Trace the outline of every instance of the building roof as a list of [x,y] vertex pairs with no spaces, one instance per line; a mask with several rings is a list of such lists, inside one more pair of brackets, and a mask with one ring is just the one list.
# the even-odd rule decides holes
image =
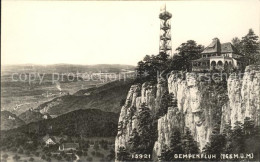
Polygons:
[[79,144],[77,143],[66,143],[62,144],[63,148],[66,149],[75,148],[79,148]]
[[62,137],[52,136],[51,136],[49,134],[45,135],[42,139],[45,143],[48,139],[51,139],[53,142],[58,143],[60,142],[61,138]]
[[211,44],[205,48],[203,52],[202,51],[202,55],[204,53],[220,53],[221,49],[221,46],[220,42],[218,38],[214,38]]
[[50,137],[48,133],[47,135],[45,135],[42,139],[45,143]]
[[238,53],[238,50],[229,42],[227,43],[225,43],[221,44],[221,53]]
[[220,43],[219,39],[218,38],[214,38],[211,44],[205,48],[203,52],[202,53],[202,54],[207,53],[234,53],[238,54],[238,50],[229,42],[221,44]]

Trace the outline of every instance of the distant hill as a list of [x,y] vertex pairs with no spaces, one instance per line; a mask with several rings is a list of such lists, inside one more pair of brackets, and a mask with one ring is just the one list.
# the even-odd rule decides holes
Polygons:
[[112,137],[116,136],[119,114],[110,112],[104,112],[100,110],[94,109],[89,109],[85,110],[79,110],[73,111],[63,115],[57,117],[57,118],[38,121],[39,122],[34,122],[20,127],[16,129],[6,131],[2,131],[3,135],[6,137],[10,135],[14,135],[22,133],[27,134],[34,134],[37,136],[42,136],[46,134],[58,135],[63,134],[71,136],[78,136],[80,135],[86,137]]
[[5,130],[12,129],[19,127],[25,124],[25,122],[15,115],[8,111],[1,111],[1,130]]
[[134,70],[135,68],[135,66],[131,65],[111,64],[104,64],[90,65],[86,65],[66,64],[58,64],[46,65],[26,64],[22,64],[20,65],[3,65],[3,67],[1,70],[4,74],[12,72],[29,72],[50,73],[68,73],[77,72],[81,73],[90,72],[119,72],[125,69],[126,70]]
[[72,95],[67,95],[59,97],[56,98],[48,102],[42,104],[35,109],[35,110],[39,111],[44,114],[45,113],[47,113],[51,115],[61,115],[74,110],[83,109],[99,109],[103,111],[119,113],[121,108],[120,103],[123,99],[124,100],[127,93],[133,82],[133,80],[128,80],[126,81],[117,81],[111,82],[102,86],[79,91]]

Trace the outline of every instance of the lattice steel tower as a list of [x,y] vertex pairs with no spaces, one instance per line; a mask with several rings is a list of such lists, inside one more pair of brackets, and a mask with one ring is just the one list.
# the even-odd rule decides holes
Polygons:
[[172,14],[170,12],[166,11],[166,5],[165,5],[161,7],[159,16],[160,20],[160,37],[159,48],[159,52],[163,52],[167,53],[170,57],[172,57],[172,53],[171,36],[171,20]]

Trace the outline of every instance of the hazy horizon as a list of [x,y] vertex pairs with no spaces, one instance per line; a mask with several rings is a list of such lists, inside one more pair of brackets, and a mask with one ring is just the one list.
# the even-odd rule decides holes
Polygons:
[[180,44],[190,40],[194,40],[201,45],[208,46],[214,37],[218,37],[221,43],[230,42],[235,37],[241,37],[247,34],[249,29],[252,28],[257,36],[259,33],[259,1],[168,1],[164,2],[152,1],[147,2],[143,1],[124,2],[120,1],[39,1],[4,1],[2,3],[2,35],[1,39],[2,45],[1,51],[2,55],[1,64],[6,65],[32,64],[41,65],[66,64],[81,65],[113,64],[130,65],[136,66],[138,61],[142,60],[145,55],[158,54],[159,48],[159,26],[160,22],[158,17],[161,5],[166,3],[167,9],[173,16],[171,21],[172,27],[172,42],[173,52]]
[[28,65],[29,67],[29,65],[44,66],[59,65],[70,65],[85,66],[89,66],[104,65],[116,65],[131,66],[135,66],[137,65],[123,64],[117,63],[111,64],[107,63],[87,64],[80,64],[74,63],[76,64],[72,63],[52,63],[48,64],[34,63],[18,63],[16,64],[1,64],[4,66],[23,66]]

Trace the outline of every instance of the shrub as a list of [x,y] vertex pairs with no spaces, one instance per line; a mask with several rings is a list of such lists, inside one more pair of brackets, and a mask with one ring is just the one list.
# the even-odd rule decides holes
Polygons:
[[94,156],[97,154],[95,153],[97,152],[93,151],[90,153]]
[[40,153],[39,152],[35,152],[34,155],[37,157],[39,157]]
[[21,157],[16,154],[17,155],[13,156],[13,159],[17,161],[20,159],[20,158]]
[[24,152],[25,151],[21,148],[19,148],[17,152],[20,154],[23,154]]
[[46,160],[47,162],[51,162],[51,158],[49,156]]
[[83,152],[82,151],[78,151],[75,153],[79,156],[82,156],[83,154]]
[[45,160],[46,159],[46,155],[43,154],[41,157],[41,159]]
[[31,154],[30,151],[26,150],[24,153],[28,156]]
[[62,156],[60,155],[59,155],[55,158],[58,160],[62,160]]
[[17,148],[13,147],[10,149],[10,151],[15,152],[17,152]]
[[4,154],[2,155],[3,159],[6,159],[10,156],[8,154]]
[[87,151],[84,151],[83,154],[83,156],[87,156],[88,155]]
[[93,158],[91,157],[87,157],[87,159],[85,160],[89,161],[93,161]]

